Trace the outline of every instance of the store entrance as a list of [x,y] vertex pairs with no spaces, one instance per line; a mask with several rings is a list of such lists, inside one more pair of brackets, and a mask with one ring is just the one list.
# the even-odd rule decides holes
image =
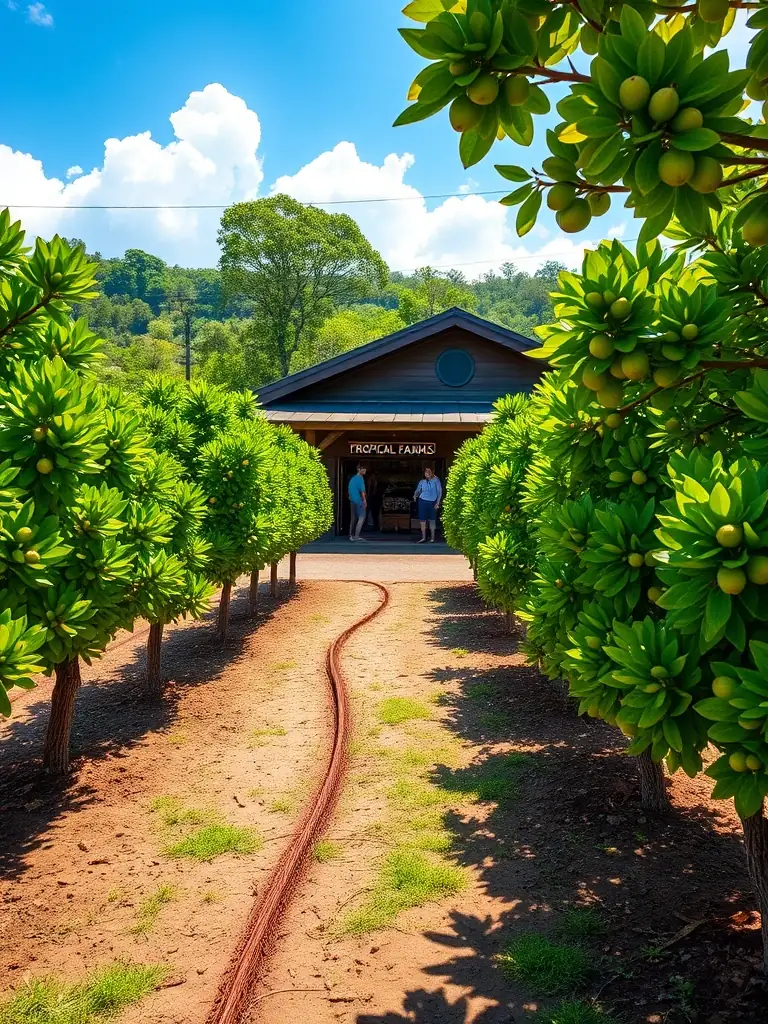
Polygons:
[[[445,488],[445,460],[437,458],[420,459],[416,458],[396,459],[372,457],[363,460],[356,458],[344,458],[340,460],[339,485],[339,512],[337,519],[340,534],[348,534],[350,522],[350,505],[348,497],[348,485],[351,478],[357,471],[357,464],[362,461],[367,466],[366,481],[366,490],[368,498],[368,517],[363,531],[364,535],[386,539],[393,539],[419,531],[419,527],[413,493],[426,467],[432,468]],[[440,523],[438,514],[438,533],[440,533]]]

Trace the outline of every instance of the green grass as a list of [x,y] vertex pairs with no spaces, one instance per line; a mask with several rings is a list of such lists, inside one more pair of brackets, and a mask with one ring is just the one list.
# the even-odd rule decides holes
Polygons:
[[432,715],[432,710],[426,703],[406,697],[389,697],[380,702],[379,709],[379,720],[385,725],[396,725],[408,721],[418,719],[430,719]]
[[464,870],[449,864],[433,861],[418,850],[398,849],[389,854],[382,865],[375,888],[363,905],[346,917],[341,926],[343,932],[349,934],[361,934],[385,927],[393,922],[400,912],[460,892],[466,885],[467,879]]
[[487,683],[477,683],[469,686],[466,691],[466,697],[473,699],[482,699],[495,696],[497,692],[497,688],[493,684]]
[[470,652],[466,649],[457,647],[452,649],[451,653],[455,656],[461,658],[468,656]]
[[571,991],[584,983],[591,971],[591,957],[579,946],[558,944],[539,934],[533,933],[521,936],[509,943],[497,958],[502,970],[510,979],[520,982],[538,996],[555,995]]
[[115,1016],[124,1008],[136,1003],[152,991],[168,972],[163,966],[143,966],[118,962],[94,971],[82,983],[71,985],[52,978],[31,980],[8,1000],[0,1004],[0,1024],[89,1024],[102,1021]]
[[215,890],[207,890],[201,894],[201,901],[206,904],[212,904],[220,901],[221,897],[219,893]]
[[271,667],[272,671],[283,671],[292,669],[297,667],[297,662],[294,660],[286,660],[273,663]]
[[615,1024],[614,1019],[605,1015],[596,1005],[580,1000],[567,1000],[562,1002],[556,1007],[545,1010],[536,1015],[535,1020],[536,1024]]
[[269,808],[270,811],[278,813],[292,813],[296,805],[294,800],[289,797],[281,797],[272,801]]
[[166,796],[161,796],[152,801],[151,810],[158,815],[164,827],[169,828],[185,825],[202,825],[215,818],[215,813],[209,810],[186,808],[181,801],[174,797]]
[[286,731],[284,727],[280,726],[267,726],[251,731],[249,738],[249,745],[251,749],[265,745],[272,737],[281,737],[286,735]]
[[254,829],[236,826],[225,823],[215,823],[204,826],[165,848],[166,854],[174,858],[187,857],[200,861],[207,861],[227,853],[252,854],[263,848],[263,841]]
[[135,924],[130,929],[130,933],[136,935],[146,935],[154,926],[163,906],[173,901],[177,895],[177,891],[174,886],[167,884],[160,886],[151,896],[140,905]]
[[[231,825],[224,821],[216,811],[191,808],[186,808],[178,798],[164,796],[155,799],[151,806],[152,811],[157,814],[166,830],[177,837],[165,845],[163,853],[171,857],[188,857],[202,861],[207,861],[229,852],[245,854],[254,853],[262,848],[263,840],[255,829]],[[192,826],[200,826],[192,831]]]
[[565,937],[577,941],[605,934],[607,927],[604,917],[596,907],[574,907],[566,910],[561,921],[559,931]]
[[492,757],[486,760],[455,771],[449,779],[443,781],[443,789],[460,794],[465,798],[473,798],[481,802],[494,802],[499,803],[515,799],[519,796],[519,783],[526,772],[531,770],[535,763],[533,755],[517,752]]
[[342,847],[338,844],[332,841],[326,840],[316,842],[313,852],[314,859],[320,863],[324,863],[342,856],[343,852]]

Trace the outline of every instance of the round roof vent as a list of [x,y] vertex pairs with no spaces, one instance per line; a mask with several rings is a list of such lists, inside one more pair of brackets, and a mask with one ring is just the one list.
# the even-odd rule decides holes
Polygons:
[[448,387],[462,387],[469,383],[475,375],[475,363],[473,357],[463,349],[447,349],[440,354],[436,361],[435,370],[440,381]]

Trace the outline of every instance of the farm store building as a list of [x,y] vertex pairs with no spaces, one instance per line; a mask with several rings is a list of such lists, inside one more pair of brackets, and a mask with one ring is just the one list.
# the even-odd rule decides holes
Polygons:
[[426,466],[433,468],[444,484],[454,454],[464,440],[479,432],[491,417],[493,401],[508,393],[530,391],[541,375],[542,365],[524,355],[539,343],[459,309],[455,308],[260,388],[258,397],[269,421],[288,425],[321,450],[335,496],[335,533],[347,532],[350,513],[346,487],[359,462],[366,464],[370,511],[366,532],[381,534],[381,539],[417,529],[412,493]]

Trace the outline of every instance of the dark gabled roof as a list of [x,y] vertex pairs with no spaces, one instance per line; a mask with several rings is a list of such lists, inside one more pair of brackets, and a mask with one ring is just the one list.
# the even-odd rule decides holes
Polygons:
[[258,390],[259,403],[266,407],[271,403],[312,385],[326,380],[364,364],[436,335],[451,327],[458,327],[519,354],[540,346],[538,342],[454,306],[448,310],[389,335],[356,348],[299,372],[291,374]]

